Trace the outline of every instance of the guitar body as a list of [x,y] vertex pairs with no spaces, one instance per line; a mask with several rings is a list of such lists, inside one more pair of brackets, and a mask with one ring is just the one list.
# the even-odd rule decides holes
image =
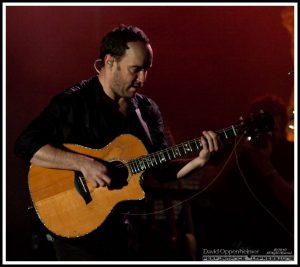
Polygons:
[[[100,226],[111,212],[115,205],[122,201],[133,200],[140,200],[144,198],[145,194],[140,184],[140,177],[145,170],[154,167],[192,152],[201,150],[202,146],[200,138],[198,138],[149,154],[141,141],[137,138],[129,134],[125,134],[118,137],[105,147],[101,149],[93,149],[71,144],[65,144],[66,149],[98,159],[108,166],[109,176],[112,177],[112,186],[93,188],[82,175],[80,172],[65,170],[44,168],[32,165],[29,171],[29,189],[34,206],[39,217],[43,224],[51,231],[57,235],[65,237],[77,237],[85,235],[91,232]],[[246,120],[241,120],[238,124],[232,125],[217,132],[222,139],[227,139],[240,133],[249,135],[254,132],[257,136],[258,130],[268,133],[273,130],[274,122],[272,116],[266,113],[261,113]]]
[[[100,226],[110,213],[115,205],[122,201],[143,199],[145,195],[140,183],[140,178],[143,173],[132,174],[128,169],[127,185],[119,189],[111,189],[104,187],[93,188],[88,182],[86,183],[91,199],[88,204],[76,189],[75,182],[75,171],[45,168],[32,165],[29,171],[29,189],[34,206],[39,217],[43,224],[52,232],[57,235],[65,237],[77,237],[85,235],[91,232]],[[129,134],[125,134],[118,137],[105,147],[101,149],[90,149],[78,145],[66,144],[65,147],[71,151],[110,162],[117,161],[126,164],[129,160],[143,156],[148,154],[147,150],[139,139]]]

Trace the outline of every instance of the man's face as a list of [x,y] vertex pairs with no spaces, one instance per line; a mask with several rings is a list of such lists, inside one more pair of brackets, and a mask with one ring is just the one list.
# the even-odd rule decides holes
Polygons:
[[126,50],[125,54],[120,61],[116,62],[115,61],[110,87],[116,97],[130,98],[134,96],[138,89],[142,88],[146,80],[147,72],[150,67],[151,67],[153,55],[152,50],[150,45],[146,45],[141,42],[129,42],[128,45],[129,49]]

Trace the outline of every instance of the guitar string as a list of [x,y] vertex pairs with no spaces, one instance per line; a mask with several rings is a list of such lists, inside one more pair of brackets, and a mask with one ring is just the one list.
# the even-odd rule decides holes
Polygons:
[[291,236],[293,235],[278,218],[266,207],[253,191],[248,183],[243,171],[239,163],[238,156],[236,149],[238,145],[243,137],[242,135],[239,139],[235,138],[235,144],[230,154],[219,172],[214,178],[204,189],[200,190],[196,193],[185,199],[175,204],[163,209],[154,212],[134,213],[121,213],[119,214],[130,216],[140,216],[145,215],[145,216],[161,214],[169,210],[177,207],[195,198],[200,194],[209,188],[220,176],[223,172],[229,161],[233,155],[234,152],[235,156],[235,160],[239,171],[243,180],[247,187],[247,188],[255,199],[272,218]]
[[[186,202],[187,202],[196,197],[203,192],[209,188],[217,179],[222,173],[229,162],[234,152],[236,155],[236,148],[242,139],[243,137],[243,135],[242,135],[238,138],[240,139],[235,138],[235,144],[230,154],[219,172],[209,184],[205,187],[189,197],[181,201],[176,204],[172,205],[167,208],[162,209],[158,211],[145,213],[122,213],[120,214],[127,215],[137,216],[144,215],[153,215],[163,213],[168,210],[172,209],[181,205]],[[232,126],[228,127],[223,129],[224,130],[217,131],[217,133],[222,133],[222,132],[227,130],[232,129]],[[194,141],[199,140],[199,138],[196,138],[191,141]],[[245,131],[246,133],[248,129],[249,131],[250,125],[247,130]],[[154,153],[153,153],[151,154],[156,154]],[[169,148],[165,149],[166,150]]]
[[[254,192],[249,185],[242,169],[239,163],[238,156],[236,149],[238,145],[243,137],[242,135],[239,139],[235,138],[235,144],[230,154],[219,172],[209,184],[201,190],[187,198],[175,204],[163,209],[154,212],[134,213],[121,213],[121,214],[129,216],[154,215],[163,213],[169,210],[179,206],[191,200],[209,188],[217,179],[222,173],[229,162],[234,152],[235,156],[235,160],[237,165],[237,167],[246,186],[254,198],[262,207],[288,234],[292,236],[292,234],[278,218],[266,207]],[[201,139],[197,138],[192,140],[191,141],[191,142],[196,141]],[[187,142],[177,145],[178,146],[182,145],[189,142]],[[224,129],[224,131],[229,129],[232,127],[227,127],[229,128]],[[168,147],[167,149],[164,150],[168,150]]]
[[[198,141],[201,148],[202,145],[200,141],[200,138],[197,138],[190,140],[174,146],[173,147],[169,147],[162,150],[145,155],[129,161],[127,162],[129,166],[129,163],[134,163],[138,162],[138,161],[148,157],[148,158],[157,156],[162,153],[167,153],[173,151],[174,148],[177,148],[182,147],[187,144],[191,143],[195,142],[194,143]],[[222,133],[225,131],[232,130],[232,126],[231,126],[218,131],[216,132],[218,133]],[[119,168],[125,167],[123,163],[113,166]],[[238,130],[238,127],[235,127],[236,130]],[[125,165],[127,165],[126,163]]]
[[236,148],[236,147],[240,142],[243,136],[241,136],[238,140],[238,141],[233,148],[230,154],[219,172],[208,185],[194,194],[193,194],[189,197],[175,204],[163,209],[156,211],[152,212],[136,213],[119,213],[123,215],[133,216],[137,216],[146,215],[146,216],[150,215],[154,215],[163,213],[169,210],[179,206],[191,200],[199,195],[209,188],[220,176],[229,162],[229,161],[233,155],[234,151]]

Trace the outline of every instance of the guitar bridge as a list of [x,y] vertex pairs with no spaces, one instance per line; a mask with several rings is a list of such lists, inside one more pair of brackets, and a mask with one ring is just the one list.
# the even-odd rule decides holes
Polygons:
[[81,172],[77,171],[75,171],[75,176],[74,181],[75,187],[77,191],[81,196],[84,200],[86,204],[90,203],[92,200],[90,193],[84,178]]

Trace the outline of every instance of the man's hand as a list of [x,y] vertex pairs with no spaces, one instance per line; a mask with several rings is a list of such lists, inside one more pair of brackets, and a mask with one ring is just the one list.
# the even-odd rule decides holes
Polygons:
[[111,184],[111,180],[108,174],[107,168],[104,163],[101,162],[92,158],[87,157],[87,156],[71,152],[60,149],[48,144],[39,149],[32,158],[30,162],[35,165],[47,168],[53,168],[69,170],[73,170],[80,171],[86,179],[90,182],[93,187],[97,187],[108,186]]
[[215,132],[211,131],[203,131],[203,137],[202,135],[200,139],[201,139],[202,149],[199,154],[199,156],[188,163],[177,173],[177,179],[181,178],[197,168],[203,167],[209,159],[211,155],[212,154],[217,151],[219,147],[218,144],[219,143],[218,136]]
[[198,158],[197,158],[199,162],[202,162],[203,164],[202,166],[208,161],[211,155],[212,154],[217,151],[218,151],[218,137],[216,133],[212,131],[203,131],[203,136],[201,136],[201,142],[203,147],[199,154]]
[[108,175],[108,171],[106,166],[100,162],[92,158],[86,157],[84,157],[83,163],[81,169],[81,171],[84,177],[90,182],[93,187],[103,187],[108,186],[111,184],[111,180],[109,176]]

